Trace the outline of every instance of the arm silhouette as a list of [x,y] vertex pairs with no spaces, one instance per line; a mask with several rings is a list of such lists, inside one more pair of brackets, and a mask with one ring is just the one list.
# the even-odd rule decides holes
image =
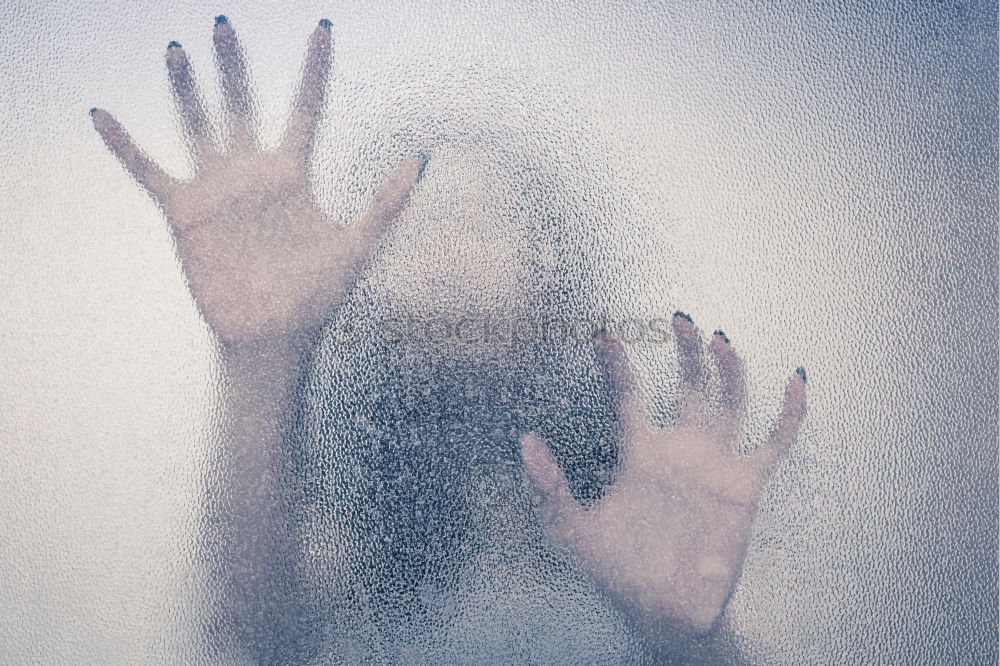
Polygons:
[[166,53],[167,70],[195,175],[183,181],[166,173],[138,147],[111,114],[98,108],[91,111],[95,128],[113,154],[162,211],[172,233],[180,263],[198,310],[220,343],[225,389],[222,439],[209,474],[203,541],[216,599],[210,615],[213,640],[247,653],[253,661],[266,662],[296,639],[299,597],[295,588],[295,564],[299,550],[292,519],[295,496],[290,477],[290,458],[286,440],[303,364],[326,318],[335,310],[409,198],[426,162],[422,157],[407,158],[386,178],[362,218],[346,226],[325,218],[313,198],[309,181],[309,166],[333,56],[330,21],[322,20],[310,36],[300,81],[284,135],[276,149],[266,150],[259,144],[248,67],[231,23],[222,15],[216,19],[213,41],[223,100],[223,123],[215,128],[205,109],[189,59],[181,45],[171,41]]

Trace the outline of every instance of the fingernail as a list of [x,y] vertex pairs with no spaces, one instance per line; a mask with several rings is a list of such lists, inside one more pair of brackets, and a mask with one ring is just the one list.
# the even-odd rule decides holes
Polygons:
[[89,110],[89,114],[92,116],[93,116],[97,113],[98,109],[97,107],[94,107]]
[[215,19],[215,24],[218,25],[223,24],[227,24],[228,22],[228,18],[224,15],[218,15]]
[[181,48],[182,45],[179,42],[175,41],[170,41],[167,48],[170,49],[177,48]]
[[723,341],[724,342],[728,344],[730,341],[728,337],[726,336],[722,330],[716,330],[713,335],[719,336]]
[[694,323],[690,315],[685,313],[678,310],[679,311],[675,311],[674,316],[682,318],[686,320],[690,323]]
[[330,20],[325,18],[324,18],[319,21],[319,26],[325,28],[330,28],[332,24]]
[[805,368],[803,366],[799,366],[795,371],[801,378],[804,384],[807,381]]

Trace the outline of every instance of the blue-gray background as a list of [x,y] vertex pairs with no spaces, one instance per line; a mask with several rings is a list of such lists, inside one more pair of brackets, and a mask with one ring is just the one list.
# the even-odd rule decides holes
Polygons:
[[[611,8],[604,3],[100,3],[12,2],[0,7],[0,280],[0,498],[0,654],[5,663],[177,663],[197,660],[202,585],[194,555],[201,474],[213,442],[218,391],[214,346],[188,295],[160,215],[100,144],[85,111],[96,104],[115,113],[147,150],[179,175],[185,171],[162,60],[168,40],[182,41],[217,104],[211,61],[211,17],[229,14],[249,53],[268,139],[278,136],[307,36],[321,16],[333,21],[337,56],[316,171],[316,191],[334,220],[354,218],[390,164],[420,149],[434,156],[418,195],[341,315],[338,326],[393,316],[664,316],[683,308],[706,330],[723,327],[748,360],[754,402],[746,442],[760,441],[775,415],[784,376],[799,363],[809,368],[811,410],[802,438],[766,495],[741,582],[724,618],[716,658],[764,663],[993,663],[997,652],[997,16],[993,3],[684,3]],[[649,661],[643,641],[537,533],[514,446],[519,427],[535,427],[551,438],[579,494],[597,496],[614,456],[606,395],[587,345],[390,345],[373,331],[353,349],[325,341],[305,395],[299,439],[311,494],[302,527],[311,558],[315,620],[326,631],[325,655],[420,661]],[[676,376],[670,345],[633,345],[650,402],[666,414]]]

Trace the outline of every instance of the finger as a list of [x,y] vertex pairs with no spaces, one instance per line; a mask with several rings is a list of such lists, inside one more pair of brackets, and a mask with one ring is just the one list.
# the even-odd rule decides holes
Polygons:
[[[644,407],[638,383],[624,347],[620,341],[608,333],[603,333],[596,341],[596,349],[598,357],[607,377],[626,435],[634,434],[648,425],[649,420]],[[625,441],[629,441],[627,435]]]
[[189,60],[182,46],[176,42],[171,42],[168,46],[166,57],[166,64],[173,94],[180,115],[186,138],[194,160],[197,164],[202,162],[206,155],[217,152],[210,125]]
[[702,349],[701,336],[690,315],[678,311],[673,315],[672,324],[677,339],[680,376],[681,405],[680,416],[682,420],[693,416],[704,407],[705,385],[706,376]]
[[225,16],[219,15],[216,20],[213,38],[217,65],[221,81],[226,117],[234,151],[249,151],[255,144],[253,129],[253,121],[254,109],[248,72],[243,51],[238,41],[234,30]]
[[149,192],[158,205],[164,206],[175,183],[175,180],[169,176],[139,148],[125,130],[112,115],[103,110],[91,109],[92,118],[95,127],[107,146],[132,177]]
[[762,481],[766,481],[774,469],[786,454],[795,440],[806,413],[805,368],[798,368],[789,379],[787,383],[781,412],[778,421],[767,442],[760,447],[751,457],[751,461],[756,468]]
[[546,443],[532,432],[520,435],[520,443],[521,455],[526,470],[529,476],[558,516],[565,517],[571,516],[579,510],[579,506],[571,495],[568,484],[564,475]]
[[286,147],[304,161],[309,159],[321,114],[332,61],[332,39],[329,19],[322,19],[309,40],[301,79],[284,141]]
[[352,227],[349,233],[353,236],[354,251],[359,259],[367,259],[373,252],[406,204],[416,184],[422,176],[428,158],[421,156],[406,159],[392,172],[379,189],[362,218]]
[[745,372],[742,360],[736,352],[728,337],[721,331],[716,331],[709,345],[709,349],[719,374],[721,398],[721,408],[719,418],[723,428],[733,434],[738,430],[745,407]]

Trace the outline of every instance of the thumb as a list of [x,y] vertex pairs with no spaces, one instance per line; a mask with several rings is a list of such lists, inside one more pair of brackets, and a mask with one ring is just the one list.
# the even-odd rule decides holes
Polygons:
[[366,258],[374,251],[405,206],[427,163],[427,158],[422,156],[414,156],[400,163],[380,186],[364,215],[354,226],[352,232],[356,237],[357,256]]
[[546,443],[536,435],[532,433],[521,434],[520,440],[521,454],[527,473],[536,487],[544,496],[558,516],[569,517],[579,512],[579,506],[573,498],[564,475]]

